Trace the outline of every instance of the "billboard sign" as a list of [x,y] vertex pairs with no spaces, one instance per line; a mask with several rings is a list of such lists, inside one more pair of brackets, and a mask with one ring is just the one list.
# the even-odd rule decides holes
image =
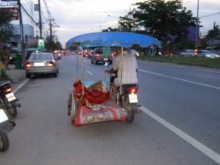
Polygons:
[[19,20],[19,16],[18,7],[3,7],[5,8],[0,8],[0,10],[7,10],[11,12],[12,12],[12,20]]

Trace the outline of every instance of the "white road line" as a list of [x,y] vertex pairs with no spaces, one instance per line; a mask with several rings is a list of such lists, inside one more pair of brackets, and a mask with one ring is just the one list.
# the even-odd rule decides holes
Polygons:
[[93,75],[93,73],[89,71],[86,71],[88,74]]
[[146,71],[147,70],[138,69],[138,71],[139,71],[151,74],[156,75],[163,77],[170,77],[168,76],[163,74],[159,74],[154,72]]
[[174,77],[170,77],[173,79],[186,82],[194,84],[208,87],[220,90],[220,87],[218,87],[206,84],[200,83],[199,83],[192,81],[187,80]]
[[27,83],[30,79],[26,79],[25,81],[20,84],[18,84],[20,85],[15,88],[17,89],[13,89],[14,94],[15,93]]
[[157,73],[144,70],[139,69],[137,70],[143,72],[148,73],[154,75],[155,75],[168,78],[175,79],[176,80],[185,82],[198,85],[212,88],[220,90],[220,87],[214,86],[207,84],[200,83],[188,80],[175,77],[169,76],[163,74],[159,74]]
[[142,106],[141,107],[140,109],[142,110],[148,115],[161,124],[171,131],[176,134],[181,138],[190,144],[203,153],[207,156],[212,159],[216,162],[220,164],[220,155],[217,153],[213,151],[195,139],[179,129],[165,120],[155,114],[146,108]]

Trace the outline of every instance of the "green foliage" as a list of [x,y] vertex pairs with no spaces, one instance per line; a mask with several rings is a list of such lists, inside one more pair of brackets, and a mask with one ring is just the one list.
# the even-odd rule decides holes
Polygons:
[[2,81],[11,80],[11,78],[8,78],[10,77],[6,74],[5,70],[1,69],[0,70],[1,73],[0,78],[0,83]]
[[11,12],[7,10],[0,9],[0,16],[1,14],[0,21],[0,37],[1,41],[6,42],[8,41],[13,34],[14,33],[14,29],[11,23],[10,23],[12,16],[12,12]]
[[186,10],[186,8],[182,6],[182,1],[180,0],[172,0],[168,1],[162,0],[146,0],[148,1],[140,2],[139,2],[134,5],[137,5],[137,9],[133,14],[134,19],[142,24],[145,28],[149,30],[152,35],[162,41],[171,41],[171,36],[176,36],[176,41],[180,41],[188,37],[188,27],[197,25],[196,24],[196,18],[192,17],[192,13],[190,10]]
[[5,51],[4,50],[0,50],[0,62],[3,62],[5,59]]
[[175,50],[179,50],[190,49],[194,49],[195,47],[195,43],[193,42],[187,41],[189,40],[182,40],[182,41],[171,43],[167,43],[163,45],[163,48],[166,49],[174,51]]
[[[52,50],[63,50],[61,43],[59,41],[57,42],[52,41]],[[48,50],[50,50],[50,44],[47,40],[45,43],[45,48]]]
[[206,37],[206,38],[210,39],[214,38],[215,39],[220,39],[220,29],[218,25],[214,26],[216,25],[214,25],[213,29],[208,31],[208,33]]

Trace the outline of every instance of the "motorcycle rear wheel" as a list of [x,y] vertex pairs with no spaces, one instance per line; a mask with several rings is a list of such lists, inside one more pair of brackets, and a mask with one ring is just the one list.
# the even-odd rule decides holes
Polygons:
[[9,147],[9,140],[7,134],[5,133],[1,130],[0,131],[0,151],[3,152],[7,151]]
[[5,97],[4,102],[6,107],[5,107],[10,115],[13,117],[16,117],[17,116],[17,112],[16,101],[8,102],[6,98]]
[[127,114],[126,122],[130,124],[132,123],[134,119],[135,113],[132,107],[131,103],[129,103],[129,97],[127,96],[126,98],[125,96],[124,105],[125,110],[126,108]]

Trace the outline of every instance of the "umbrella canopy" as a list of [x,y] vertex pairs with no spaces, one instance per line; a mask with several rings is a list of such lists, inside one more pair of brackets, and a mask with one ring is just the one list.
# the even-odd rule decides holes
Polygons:
[[160,46],[161,44],[161,42],[153,37],[141,34],[129,32],[98,32],[94,33],[89,33],[80,35],[72,38],[67,42],[67,46],[71,46],[72,44],[79,43],[93,43],[98,44],[101,46],[115,46],[130,47],[134,44],[138,44],[141,47],[147,47],[151,45],[156,45]]

